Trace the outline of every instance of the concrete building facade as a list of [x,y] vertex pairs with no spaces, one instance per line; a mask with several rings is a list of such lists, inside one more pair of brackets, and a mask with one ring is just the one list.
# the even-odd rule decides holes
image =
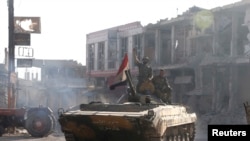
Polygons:
[[[139,56],[140,57],[142,56],[143,44],[143,37],[144,29],[140,22],[131,23],[115,27],[87,34],[87,38],[86,43],[87,41],[86,57],[87,55],[86,63],[86,67],[87,74],[92,80],[96,85],[101,85],[103,86],[108,84],[117,71],[125,53],[128,53],[128,57],[132,59],[132,52],[133,48],[137,48]],[[133,72],[135,67],[134,68],[133,60],[129,58],[129,65],[130,63],[131,72]]]
[[[151,64],[156,72],[162,68],[168,72],[167,76],[171,85],[174,89],[173,100],[175,102],[191,105],[198,111],[202,113],[209,112],[232,111],[243,103],[245,99],[250,99],[248,92],[250,91],[247,85],[250,81],[249,66],[249,46],[250,42],[249,33],[249,17],[250,2],[246,0],[235,3],[211,9],[204,9],[197,7],[192,7],[182,14],[177,16],[176,18],[160,20],[155,24],[149,24],[142,27],[138,22],[94,32],[87,35],[87,43],[86,47],[87,57],[87,75],[96,82],[96,85],[105,85],[108,79],[114,76],[118,68],[122,58],[123,52],[128,52],[130,60],[130,67],[136,76],[137,71],[132,62],[132,49],[137,48],[140,59],[144,56],[150,56]],[[128,28],[132,25],[140,25],[135,28]],[[115,53],[114,58],[111,57],[113,48]],[[122,27],[128,27],[123,30],[118,29]],[[112,68],[108,63],[113,62]]]

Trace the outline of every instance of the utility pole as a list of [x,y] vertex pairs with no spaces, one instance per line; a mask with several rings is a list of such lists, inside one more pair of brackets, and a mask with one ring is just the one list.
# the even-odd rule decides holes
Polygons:
[[11,80],[12,75],[15,73],[15,52],[14,35],[15,37],[14,32],[14,0],[8,0],[8,12],[9,30],[9,38],[8,55],[8,108],[15,108],[15,103],[14,84]]

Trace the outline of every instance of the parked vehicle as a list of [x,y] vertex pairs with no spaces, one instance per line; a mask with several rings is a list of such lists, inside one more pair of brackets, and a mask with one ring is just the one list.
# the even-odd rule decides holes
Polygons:
[[36,137],[43,137],[49,135],[54,130],[56,125],[56,121],[52,111],[49,107],[44,107],[38,106],[40,107],[22,108],[11,109],[9,108],[0,108],[0,136],[1,136],[5,133],[7,128],[15,127],[17,128],[21,127],[27,130],[27,131],[31,136]]

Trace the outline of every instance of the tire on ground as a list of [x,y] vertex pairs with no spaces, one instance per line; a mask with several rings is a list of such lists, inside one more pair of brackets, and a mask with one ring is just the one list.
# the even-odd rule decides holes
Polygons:
[[33,113],[28,116],[26,121],[25,122],[25,127],[29,134],[34,137],[42,137],[47,136],[51,133],[53,126],[53,121],[52,117],[45,112],[43,111],[38,111]]

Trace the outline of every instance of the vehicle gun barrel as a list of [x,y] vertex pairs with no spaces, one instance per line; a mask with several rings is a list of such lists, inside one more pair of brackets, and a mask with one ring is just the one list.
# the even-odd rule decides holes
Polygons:
[[125,70],[125,72],[127,79],[128,84],[129,82],[129,87],[131,91],[132,96],[135,96],[136,95],[136,91],[132,82],[131,75],[129,71],[127,70]]

